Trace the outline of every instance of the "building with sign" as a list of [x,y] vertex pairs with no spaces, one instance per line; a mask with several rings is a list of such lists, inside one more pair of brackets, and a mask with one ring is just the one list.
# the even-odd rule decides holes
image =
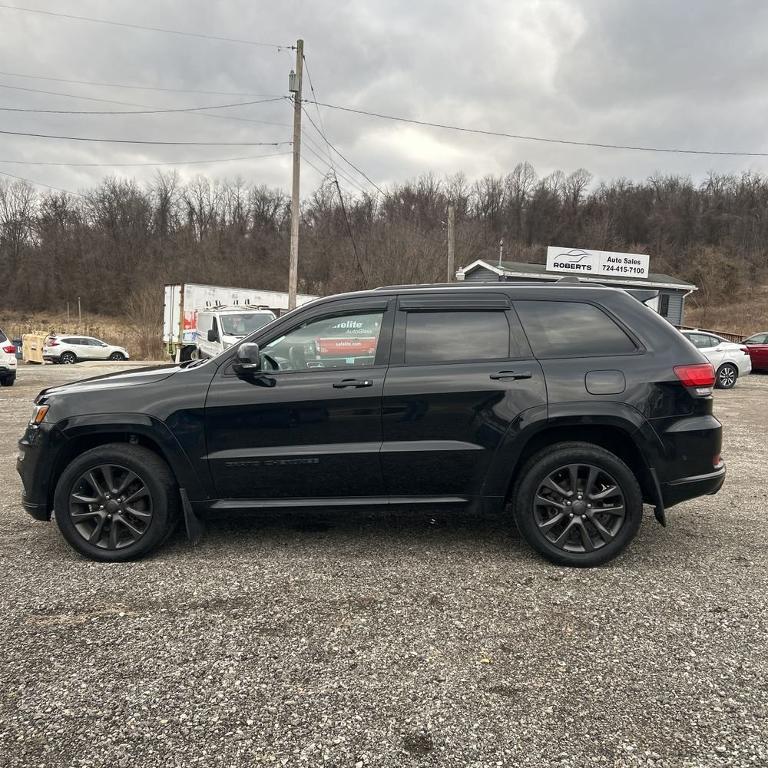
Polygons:
[[[575,253],[575,249],[554,249],[558,253],[553,255],[550,270],[547,265],[505,261],[498,263],[478,260],[458,270],[456,274],[456,280],[469,282],[508,281],[539,282],[553,282],[566,277],[578,276],[581,280],[624,288],[642,288],[658,291],[658,296],[646,303],[675,326],[683,326],[685,298],[698,288],[692,284],[666,274],[648,272],[648,258],[632,254],[617,254],[595,251]],[[604,265],[641,270],[637,273],[613,272],[603,274],[599,273],[601,253]],[[595,270],[565,268],[566,264],[584,264],[586,262],[595,265]],[[608,256],[635,259],[640,263],[625,263],[621,261],[609,261]],[[559,257],[570,250],[571,258]],[[647,277],[639,276],[643,270]],[[585,258],[578,258],[586,253]]]

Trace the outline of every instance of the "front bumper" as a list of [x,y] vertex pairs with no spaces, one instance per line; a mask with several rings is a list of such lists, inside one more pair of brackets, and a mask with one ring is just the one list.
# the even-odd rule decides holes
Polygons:
[[721,462],[721,465],[712,472],[707,474],[685,477],[662,484],[661,489],[665,508],[704,495],[712,495],[718,492],[724,483],[726,475],[726,469],[725,464]]
[[57,433],[45,424],[38,426],[28,426],[24,435],[18,443],[19,452],[17,458],[16,467],[23,483],[22,504],[25,510],[36,520],[49,520],[51,515],[51,491],[50,484],[52,464],[52,458],[55,452],[54,445],[57,441]]

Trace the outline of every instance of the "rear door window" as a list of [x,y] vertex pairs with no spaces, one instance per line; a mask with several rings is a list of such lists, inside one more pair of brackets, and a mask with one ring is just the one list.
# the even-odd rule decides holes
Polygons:
[[408,312],[405,339],[405,365],[424,365],[453,362],[464,362],[508,359],[510,355],[510,327],[504,311],[420,311]]
[[541,358],[609,356],[637,352],[637,346],[622,328],[607,314],[595,305],[582,302],[541,301],[518,301],[515,306],[535,356]]

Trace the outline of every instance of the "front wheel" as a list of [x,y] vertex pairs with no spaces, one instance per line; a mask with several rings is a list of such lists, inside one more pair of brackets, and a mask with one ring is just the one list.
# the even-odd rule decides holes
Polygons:
[[637,479],[627,465],[614,454],[598,446],[587,443],[559,443],[538,453],[525,465],[513,496],[515,521],[527,542],[547,559],[561,565],[587,567],[600,565],[614,558],[627,547],[638,531],[642,520],[642,495]]
[[734,387],[737,381],[738,375],[738,370],[735,365],[728,363],[721,365],[717,371],[716,378],[716,387],[722,389],[730,389]]
[[11,374],[13,375],[8,375],[3,377],[0,381],[0,385],[4,387],[9,387],[14,385],[16,378],[16,374]]
[[118,562],[141,557],[160,545],[171,533],[178,517],[178,505],[176,483],[169,467],[159,456],[143,446],[116,443],[100,446],[83,453],[66,467],[57,484],[54,499],[55,520],[63,536],[72,547],[90,559],[107,562]]
[[114,352],[109,355],[109,360],[114,361],[125,361],[126,357],[123,353],[119,352]]
[[59,362],[63,364],[74,364],[78,361],[76,356],[73,352],[67,351],[60,354]]

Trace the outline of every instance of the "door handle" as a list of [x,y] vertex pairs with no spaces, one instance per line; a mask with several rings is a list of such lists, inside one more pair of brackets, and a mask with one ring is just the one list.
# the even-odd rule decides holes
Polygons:
[[351,379],[344,379],[334,383],[332,388],[345,388],[350,387],[359,388],[370,387],[374,384],[371,380]]
[[490,380],[504,380],[509,379],[513,380],[528,379],[532,378],[532,373],[529,371],[500,371],[490,375]]

